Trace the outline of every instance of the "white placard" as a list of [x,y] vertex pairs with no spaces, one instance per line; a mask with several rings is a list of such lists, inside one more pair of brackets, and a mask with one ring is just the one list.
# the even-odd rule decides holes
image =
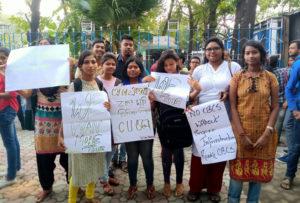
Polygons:
[[64,141],[67,149],[66,153],[91,153],[111,151],[111,129],[110,114],[104,106],[103,103],[108,100],[106,92],[100,91],[87,91],[85,92],[74,92],[62,93],[61,96],[63,123]]
[[114,143],[122,143],[135,141],[152,139],[154,138],[153,125],[152,119],[150,102],[148,98],[148,89],[147,84],[138,84],[134,85],[119,86],[114,87],[109,94],[111,105],[111,112],[113,131]]
[[22,90],[27,89],[33,89],[49,87],[60,86],[64,86],[69,85],[70,81],[70,74],[68,58],[69,56],[69,45],[46,45],[44,46],[35,46],[24,48],[16,49],[11,51],[7,62],[7,66],[5,76],[6,91]]
[[175,107],[185,109],[186,107],[186,102],[187,102],[190,90],[190,87],[187,82],[188,78],[188,75],[174,74],[160,73],[156,72],[152,72],[151,75],[152,76],[156,79],[155,81],[149,84],[149,87],[153,92],[156,98],[156,100],[162,103]]
[[191,111],[187,112],[186,113],[192,132],[195,146],[197,150],[201,157],[202,164],[208,164],[231,160],[236,158],[236,153],[237,147],[236,142],[226,110],[224,103],[217,100],[209,102],[200,105],[194,106]]

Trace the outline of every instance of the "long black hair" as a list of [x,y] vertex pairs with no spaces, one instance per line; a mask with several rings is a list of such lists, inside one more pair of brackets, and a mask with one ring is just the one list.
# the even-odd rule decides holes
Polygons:
[[[166,73],[164,66],[165,61],[168,59],[173,59],[177,62],[179,61],[179,57],[174,50],[170,49],[169,50],[165,50],[162,54],[158,61],[157,70],[155,71],[159,72]],[[179,71],[179,67],[177,63],[176,70],[177,68],[177,72]]]
[[250,46],[256,49],[260,52],[260,57],[261,57],[260,59],[261,65],[265,66],[267,59],[267,53],[263,45],[258,41],[252,40],[250,40],[246,42],[243,46],[241,55],[242,59],[242,66],[244,67],[248,65],[245,62],[245,57],[244,59],[245,54],[245,50],[247,46]]
[[132,56],[128,58],[124,66],[124,68],[122,74],[122,75],[125,80],[129,80],[129,78],[127,72],[128,67],[131,62],[135,62],[138,66],[140,70],[140,75],[139,77],[143,75],[144,75],[144,68],[142,63],[139,58],[135,56]]

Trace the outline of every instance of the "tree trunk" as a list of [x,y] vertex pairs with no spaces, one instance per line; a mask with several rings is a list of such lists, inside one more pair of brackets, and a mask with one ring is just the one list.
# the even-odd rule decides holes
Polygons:
[[[259,0],[238,0],[236,9],[235,22],[234,30],[233,34],[232,43],[232,47],[231,52],[234,59],[240,61],[241,50],[244,44],[248,39],[252,37],[256,14],[256,9],[258,1]],[[249,25],[251,25],[251,29],[249,29]]]
[[189,29],[190,27],[189,34],[189,40],[188,53],[190,54],[192,51],[194,47],[194,43],[193,42],[195,41],[193,41],[195,30],[195,21],[192,8],[191,5],[186,6],[188,7],[189,17]]
[[166,21],[162,32],[162,36],[165,36],[167,32],[168,26],[168,21],[171,19],[172,11],[174,7],[174,1],[176,0],[171,0],[170,5],[170,7]]
[[38,35],[40,19],[40,6],[41,0],[32,0],[30,7],[31,13],[31,18],[30,27],[31,31],[30,36],[31,34],[31,39],[32,45],[36,45],[38,43],[37,41],[39,36]]
[[217,12],[216,14],[218,6],[219,5],[221,0],[210,0],[208,1],[207,2],[209,9],[208,24],[209,22],[209,30],[208,32],[210,37],[213,36],[215,36],[215,33],[217,25]]

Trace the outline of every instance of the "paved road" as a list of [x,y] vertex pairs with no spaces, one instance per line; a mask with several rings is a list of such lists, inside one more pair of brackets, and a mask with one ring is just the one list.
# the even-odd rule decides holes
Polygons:
[[[22,165],[21,176],[18,176],[18,180],[17,183],[9,187],[0,190],[0,203],[30,203],[35,202],[35,195],[41,190],[38,179],[37,172],[33,138],[33,131],[22,131],[18,126],[18,135],[21,147],[21,153]],[[272,203],[276,202],[281,203],[300,203],[300,178],[296,178],[294,188],[289,191],[285,191],[279,187],[280,180],[283,178],[285,170],[285,164],[276,162],[274,178],[271,183],[265,184],[264,183],[261,195],[261,203]],[[161,194],[163,186],[163,175],[161,163],[159,139],[155,139],[154,148],[155,180],[154,182],[157,192],[156,197],[152,202],[175,202],[179,203],[184,202],[188,202],[185,197],[181,198],[170,197],[168,200]],[[129,185],[128,174],[117,169],[116,174],[121,183],[120,186],[114,188],[116,193],[115,195],[111,197],[103,195],[103,189],[97,184],[96,192],[96,196],[100,198],[102,203],[109,202],[115,203],[118,202],[126,202],[126,192]],[[53,187],[54,193],[44,201],[48,203],[63,202],[67,202],[68,187],[66,183],[62,168],[56,159],[57,166],[55,172],[55,183]],[[138,175],[138,194],[135,200],[127,201],[132,203],[137,202],[150,202],[146,197],[143,191],[145,190],[145,177],[140,160]],[[189,190],[188,186],[191,150],[186,148],[185,153],[185,165],[184,176],[185,194]],[[227,167],[224,174],[222,191],[221,192],[222,202],[227,202],[227,191],[229,183],[229,176]],[[5,171],[6,157],[5,151],[2,142],[0,142],[0,171]],[[171,180],[172,189],[175,187],[175,170],[173,165],[172,171],[173,177]],[[201,202],[210,202],[204,194]],[[278,157],[282,152],[282,148],[278,148]],[[243,193],[241,202],[245,202],[245,196]],[[299,171],[296,175],[300,176]],[[83,200],[78,201],[83,203]],[[243,190],[246,192],[247,188]]]

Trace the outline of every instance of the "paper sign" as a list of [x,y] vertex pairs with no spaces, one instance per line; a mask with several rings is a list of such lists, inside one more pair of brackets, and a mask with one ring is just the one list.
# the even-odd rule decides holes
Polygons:
[[188,75],[162,73],[152,72],[151,75],[152,76],[156,79],[154,82],[150,83],[149,87],[153,92],[156,98],[156,100],[162,103],[175,107],[185,109],[186,107],[186,102],[187,102],[190,90],[190,87],[187,82],[188,78]]
[[7,66],[5,74],[5,81],[6,87],[5,91],[9,91],[29,89],[33,89],[58,86],[64,86],[69,85],[70,81],[70,74],[68,58],[69,56],[69,45],[47,45],[43,46],[35,46],[24,48],[16,49],[11,51],[7,62]]
[[108,100],[106,92],[100,91],[88,91],[84,92],[61,93],[61,98],[63,122],[64,141],[67,149],[67,153],[91,153],[111,151],[111,129],[110,114],[104,106],[103,103]]
[[236,142],[231,126],[226,110],[224,103],[216,100],[214,101],[208,102],[197,106],[193,106],[192,111],[186,112],[186,113],[193,135],[194,143],[199,154],[200,154],[202,163],[207,164],[216,163],[224,161],[231,160],[236,158],[236,151],[237,149]]
[[147,84],[138,84],[134,85],[130,85],[114,87],[109,94],[111,105],[111,112],[113,131],[114,143],[122,143],[135,141],[152,139],[154,138],[153,125],[152,119],[150,102],[148,98],[148,91]]

